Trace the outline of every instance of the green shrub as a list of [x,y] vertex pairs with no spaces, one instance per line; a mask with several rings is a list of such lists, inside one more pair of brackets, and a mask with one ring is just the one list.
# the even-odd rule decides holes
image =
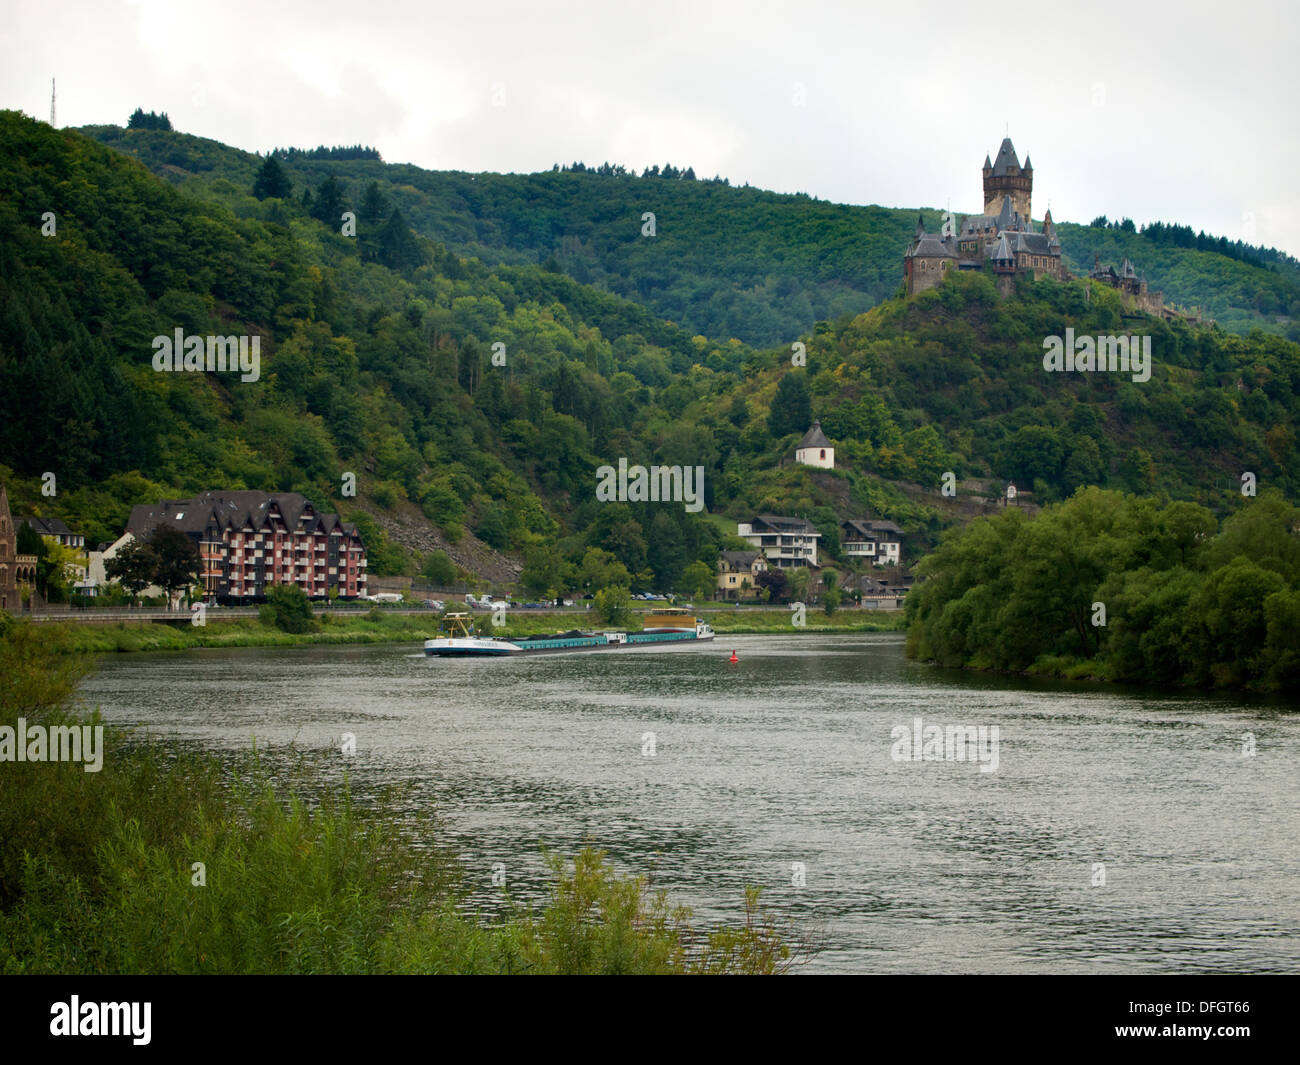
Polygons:
[[297,585],[287,584],[273,586],[267,590],[266,603],[259,609],[259,615],[263,623],[291,634],[299,634],[315,631],[317,627],[311,604],[305,592]]

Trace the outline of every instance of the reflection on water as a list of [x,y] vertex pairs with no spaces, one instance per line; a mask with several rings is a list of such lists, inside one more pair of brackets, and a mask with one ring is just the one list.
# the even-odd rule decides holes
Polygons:
[[[721,637],[716,644],[490,661],[427,660],[408,647],[214,651],[108,658],[83,687],[111,722],[145,724],[154,734],[219,750],[290,744],[332,754],[346,731],[357,738],[347,769],[360,790],[409,781],[414,802],[435,803],[491,905],[491,867],[504,862],[510,892],[517,898],[538,890],[544,872],[538,845],[571,851],[588,838],[607,848],[625,870],[646,871],[706,921],[738,919],[745,884],[760,884],[773,910],[819,930],[823,948],[807,971],[928,972],[1055,972],[1300,971],[1300,718],[1276,704],[1234,697],[1176,696],[965,675],[907,663],[898,636]],[[998,771],[982,773],[970,761],[893,761],[891,730],[921,717],[925,725],[999,726]],[[1257,754],[1243,756],[1243,734],[1253,733]]]

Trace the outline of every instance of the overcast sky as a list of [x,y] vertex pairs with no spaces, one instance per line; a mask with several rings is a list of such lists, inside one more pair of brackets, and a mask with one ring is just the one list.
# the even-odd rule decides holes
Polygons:
[[1001,22],[986,13],[999,5],[939,0],[922,7],[870,2],[576,2],[336,0],[0,0],[0,105],[48,119],[51,76],[58,78],[58,125],[123,124],[134,107],[168,112],[176,128],[252,150],[293,145],[373,143],[387,160],[430,168],[528,172],[562,161],[691,164],[698,174],[846,203],[980,211],[980,166],[1008,130],[1022,159],[1033,157],[1035,217],[1050,205],[1056,219],[1086,223],[1096,215],[1172,221],[1300,254],[1300,153],[1296,114],[1300,15],[1292,3],[1239,0],[1234,3],[1016,4]]

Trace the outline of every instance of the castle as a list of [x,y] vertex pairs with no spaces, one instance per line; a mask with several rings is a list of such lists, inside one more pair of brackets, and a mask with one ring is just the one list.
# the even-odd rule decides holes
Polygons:
[[1011,293],[1017,276],[1071,279],[1061,259],[1061,247],[1049,208],[1039,231],[1034,227],[1031,217],[1033,170],[1029,156],[1022,167],[1009,136],[1002,142],[995,162],[986,155],[982,171],[984,214],[966,217],[958,232],[953,214],[946,212],[940,234],[926,233],[919,219],[916,233],[904,257],[904,276],[907,295],[913,295],[939,284],[950,270],[987,270],[995,276],[1000,292]]
[[[994,276],[999,291],[1006,296],[1014,291],[1016,277],[1051,277],[1064,282],[1075,279],[1063,263],[1060,244],[1050,209],[1044,215],[1041,231],[1034,228],[1031,216],[1033,169],[1028,155],[1022,167],[1010,138],[1004,138],[994,162],[986,155],[982,170],[984,214],[965,218],[958,232],[955,216],[946,211],[939,234],[926,233],[921,220],[904,256],[905,293],[910,296],[938,285],[950,271],[985,270]],[[1098,258],[1086,280],[1108,285],[1121,293],[1127,314],[1146,314],[1213,325],[1197,312],[1184,312],[1164,303],[1162,292],[1149,289],[1146,277],[1140,276],[1127,257],[1118,269],[1102,266]]]

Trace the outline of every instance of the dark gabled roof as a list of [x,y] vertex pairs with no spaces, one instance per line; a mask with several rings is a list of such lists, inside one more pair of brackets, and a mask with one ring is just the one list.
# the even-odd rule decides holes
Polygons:
[[796,446],[796,450],[808,448],[823,448],[832,446],[822,431],[819,420],[815,420],[812,427],[808,430]]
[[722,551],[720,556],[729,566],[743,568],[750,568],[756,560],[762,557],[758,551]]
[[1120,277],[1136,279],[1136,272],[1130,260],[1126,257],[1123,261],[1120,270]]
[[138,539],[145,539],[151,535],[156,527],[165,524],[193,536],[201,535],[216,519],[211,507],[205,507],[193,501],[164,500],[158,503],[137,505],[132,508],[126,530]]
[[777,532],[798,533],[816,536],[821,536],[816,528],[807,520],[800,518],[767,514],[758,514],[750,525],[755,526],[764,525]]
[[865,541],[877,541],[883,533],[886,539],[902,536],[902,530],[894,523],[887,521],[860,519],[852,519],[841,522],[841,528],[859,535],[846,537],[851,540],[861,539]]
[[1016,232],[1013,248],[1017,252],[1026,251],[1032,254],[1051,254],[1051,241],[1041,233],[1034,233]]
[[1007,239],[1007,235],[1005,232],[1000,235],[997,245],[990,257],[996,260],[1011,261],[1014,257]]
[[951,238],[942,238],[927,234],[923,234],[909,249],[904,258],[955,258],[957,254],[956,248]]
[[197,539],[214,526],[217,531],[251,529],[255,531],[268,528],[273,514],[278,514],[288,529],[295,530],[328,532],[337,526],[349,535],[355,535],[355,525],[340,522],[337,513],[320,514],[301,493],[269,493],[253,490],[213,491],[208,490],[186,500],[166,500],[152,504],[141,504],[132,508],[126,530],[139,539],[147,538],[158,524],[168,524]]
[[1014,166],[1019,169],[1019,161],[1009,136],[1004,138],[993,166],[993,176],[1005,176],[1009,167]]
[[850,541],[860,540],[865,541],[872,541],[876,539],[871,530],[870,523],[866,521],[849,519],[842,522],[840,527],[846,531],[844,539]]
[[997,216],[987,215],[972,215],[965,218],[962,225],[961,235],[964,237],[980,235],[985,231],[996,226]]
[[61,519],[55,518],[33,517],[19,518],[15,525],[26,524],[41,536],[70,536],[75,535]]

